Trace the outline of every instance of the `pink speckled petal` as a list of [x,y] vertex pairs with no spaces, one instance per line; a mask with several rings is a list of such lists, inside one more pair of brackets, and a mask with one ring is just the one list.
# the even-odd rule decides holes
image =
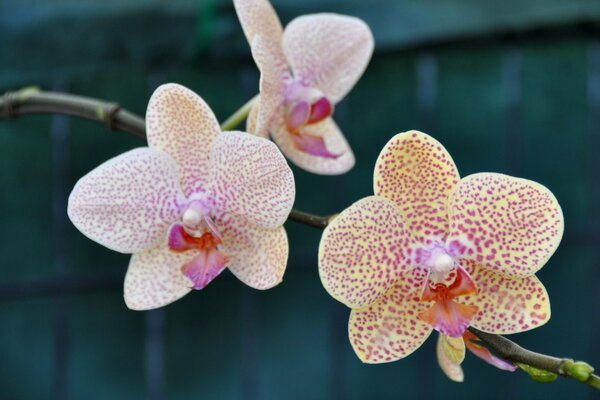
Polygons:
[[319,248],[319,273],[324,287],[334,298],[352,308],[360,308],[373,304],[381,296],[413,265],[411,254],[414,241],[405,227],[396,206],[385,198],[371,196],[354,203],[333,220],[324,231]]
[[500,275],[472,262],[462,262],[479,288],[478,294],[460,298],[461,303],[473,305],[479,309],[471,323],[472,326],[483,331],[496,334],[511,334],[526,331],[541,326],[549,320],[551,315],[549,298],[546,289],[536,276],[532,276],[524,278],[513,278]]
[[245,35],[250,44],[256,35],[260,35],[280,45],[282,40],[283,30],[281,23],[274,9],[268,0],[234,0],[233,2],[239,20]]
[[163,150],[173,157],[181,168],[182,174],[181,183],[187,197],[196,189],[204,189],[206,178],[209,151],[213,142],[220,132],[219,124],[211,109],[197,94],[182,86],[175,84],[165,84],[156,89],[149,102],[146,117],[147,138],[149,147]]
[[181,267],[196,256],[198,251],[178,252],[173,252],[166,246],[159,246],[150,250],[134,254],[131,259],[124,283],[124,296],[126,304],[131,310],[148,310],[164,306],[177,300],[189,292],[192,285],[190,281],[181,271]]
[[517,366],[509,362],[495,356],[486,348],[479,344],[480,340],[471,332],[467,331],[464,336],[464,342],[466,346],[473,354],[482,359],[488,363],[502,370],[513,372],[517,369]]
[[256,123],[256,131],[260,132],[266,129],[271,129],[273,120],[278,113],[283,113],[283,106],[287,84],[290,78],[290,71],[284,56],[279,46],[274,45],[271,41],[266,40],[261,36],[257,35],[253,40],[251,46],[253,57],[261,73],[259,84],[260,94],[260,105],[258,112]]
[[366,363],[384,363],[398,360],[407,356],[420,347],[430,334],[432,330],[431,326],[418,318],[417,314],[427,307],[428,303],[419,301],[420,288],[425,278],[425,271],[419,267],[405,273],[399,280],[396,285],[392,287],[374,304],[366,308],[352,310],[349,322],[349,337],[353,348],[360,359]]
[[311,154],[298,148],[298,144],[294,140],[293,134],[287,130],[283,116],[283,113],[274,120],[271,135],[283,153],[294,163],[301,168],[312,173],[324,175],[337,175],[342,174],[350,170],[355,165],[355,158],[351,148],[337,125],[332,118],[328,118],[321,122],[308,125],[302,128],[301,133],[309,137],[322,138],[326,152],[321,149],[322,154],[329,155],[324,157],[319,155]]
[[253,134],[253,135],[261,137],[267,139],[269,136],[269,131],[263,127],[260,131],[257,128],[258,117],[260,106],[260,95],[258,95],[254,102],[249,112],[246,122],[246,131]]
[[212,195],[218,209],[235,215],[261,227],[268,228],[274,228],[283,224],[290,213],[295,197],[295,187],[293,174],[284,158],[276,146],[271,142],[265,139],[256,137],[246,132],[226,132],[219,136],[211,150],[210,169],[210,184]]
[[319,89],[326,95],[331,102],[336,103],[344,97],[355,84],[363,73],[373,52],[374,42],[372,34],[369,28],[362,20],[352,17],[334,14],[323,13],[297,17],[285,29],[283,39],[283,47],[295,77],[307,86]]
[[281,282],[286,268],[289,249],[287,237],[285,230],[282,226],[271,229],[260,228],[245,222],[234,216],[225,214],[221,214],[216,221],[220,228],[223,238],[223,242],[218,248],[230,257],[230,262],[228,266],[232,273],[247,285],[256,289],[265,290],[277,285]]
[[408,131],[395,136],[389,141],[381,152],[376,162],[374,176],[374,191],[375,195],[386,197],[397,204],[403,217],[414,236],[423,243],[444,239],[448,232],[447,202],[449,197],[459,180],[459,175],[453,160],[446,150],[437,140],[426,134],[416,131]]
[[170,156],[162,151],[145,148],[139,148],[127,152],[105,162],[79,180],[70,195],[68,203],[68,215],[75,226],[87,237],[113,250],[124,253],[133,253],[149,249],[166,240],[168,226],[178,218],[180,213],[178,204],[184,200],[179,183],[180,178],[178,166]]
[[481,173],[468,176],[461,180],[449,201],[450,227],[451,233],[448,238],[448,243],[457,242],[465,246],[461,257],[476,261],[486,268],[510,277],[523,277],[532,275],[545,264],[557,248],[563,234],[564,224],[562,212],[557,200],[547,188],[535,182],[494,173]]
[[436,356],[441,369],[448,378],[456,382],[464,382],[464,373],[460,365],[465,357],[465,343],[462,338],[453,338],[443,334],[439,334],[436,349]]

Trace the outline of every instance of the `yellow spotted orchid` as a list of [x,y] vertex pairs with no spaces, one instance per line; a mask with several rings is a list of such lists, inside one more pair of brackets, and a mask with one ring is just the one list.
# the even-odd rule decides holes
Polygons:
[[495,173],[477,173],[461,179],[451,157],[440,143],[422,132],[410,131],[394,136],[379,154],[374,173],[374,195],[356,202],[334,219],[324,231],[319,250],[319,272],[323,285],[332,296],[352,309],[349,321],[349,336],[352,347],[364,363],[380,363],[394,361],[407,356],[420,347],[434,329],[439,332],[438,359],[447,374],[457,380],[463,380],[460,368],[465,346],[497,367],[512,370],[515,366],[493,356],[476,342],[476,338],[466,329],[470,326],[493,334],[511,334],[536,328],[550,319],[550,306],[547,291],[535,275],[557,248],[563,233],[563,215],[557,200],[547,188],[535,182]]
[[295,195],[293,175],[284,158],[273,143],[244,132],[222,132],[212,111],[198,95],[180,85],[168,84],[158,88],[151,97],[146,116],[148,146],[132,150],[105,162],[78,181],[69,197],[68,214],[75,226],[85,235],[110,249],[124,253],[133,253],[125,279],[124,294],[126,304],[130,309],[143,310],[157,308],[175,301],[193,289],[202,289],[226,268],[249,286],[259,289],[267,289],[279,283],[285,270],[288,254],[287,235],[282,225],[291,210]]
[[344,173],[353,167],[355,160],[351,149],[342,133],[331,117],[335,106],[352,88],[365,70],[374,48],[374,41],[370,30],[364,22],[357,18],[335,14],[325,13],[301,16],[291,21],[284,30],[278,17],[268,0],[234,0],[235,8],[247,40],[250,44],[253,57],[261,73],[259,100],[255,102],[248,118],[247,131],[266,137],[269,133],[285,155],[301,168],[314,173],[331,175]]

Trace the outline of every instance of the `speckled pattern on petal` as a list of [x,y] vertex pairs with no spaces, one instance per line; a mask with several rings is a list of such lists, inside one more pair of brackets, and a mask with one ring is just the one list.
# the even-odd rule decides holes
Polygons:
[[482,173],[469,176],[461,180],[449,202],[451,229],[448,241],[457,240],[467,248],[463,257],[474,260],[485,267],[507,276],[518,277],[530,276],[541,268],[556,250],[563,234],[564,224],[562,212],[557,200],[549,190],[536,182],[494,173]]
[[166,238],[168,226],[178,218],[180,213],[178,203],[184,199],[179,183],[180,179],[178,166],[170,156],[162,151],[145,148],[139,148],[127,152],[105,162],[87,174],[78,181],[70,195],[68,205],[68,215],[75,226],[87,237],[113,250],[124,253],[132,253],[152,248]]
[[232,273],[238,277],[242,282],[256,289],[268,289],[280,283],[283,278],[287,263],[289,248],[286,232],[282,226],[272,229],[264,229],[242,221],[233,215],[220,214],[216,221],[224,238],[219,248],[230,256],[230,262],[228,266]]
[[355,158],[351,148],[337,125],[332,118],[328,118],[321,122],[315,124],[307,125],[303,128],[304,132],[310,135],[322,137],[329,152],[340,156],[336,158],[319,157],[300,150],[296,146],[293,141],[291,134],[287,129],[283,114],[277,114],[272,123],[271,135],[283,153],[294,163],[307,171],[318,174],[327,175],[337,175],[342,174],[350,170],[355,165]]
[[286,26],[283,37],[283,49],[292,68],[294,76],[307,86],[320,89],[328,98],[331,102],[336,103],[348,93],[363,73],[371,57],[374,46],[374,40],[370,29],[362,20],[353,17],[327,13],[322,13],[302,16],[294,19]]
[[265,228],[273,228],[283,224],[291,211],[295,197],[295,187],[293,174],[284,158],[276,146],[268,140],[256,137],[247,133],[234,131],[222,133],[217,140],[211,150],[210,167],[210,185],[212,196],[218,209],[238,216],[252,223]]
[[477,314],[471,322],[472,326],[483,331],[496,334],[511,334],[526,331],[541,326],[549,320],[551,315],[549,299],[546,289],[536,276],[521,278],[513,278],[505,277],[472,262],[462,261],[463,265],[471,275],[479,290],[478,294],[457,299],[460,303],[475,305],[479,309]]
[[330,223],[323,233],[319,249],[319,273],[324,287],[334,298],[352,308],[364,307],[373,303],[389,288],[395,283],[399,276],[412,265],[410,252],[413,245],[413,240],[403,224],[396,206],[387,199],[371,196],[358,201],[345,210]]
[[171,155],[182,169],[182,187],[187,197],[195,189],[204,189],[207,172],[208,154],[214,140],[220,132],[220,127],[212,111],[202,98],[187,88],[176,84],[166,84],[159,87],[152,96],[149,102],[146,115],[147,138],[150,147],[161,149]]
[[455,187],[459,179],[459,174],[451,157],[443,146],[429,135],[416,131],[408,131],[395,136],[389,141],[381,152],[376,162],[374,176],[374,194],[385,197],[395,202],[412,233],[421,243],[426,243],[433,238],[441,240],[448,234],[447,200],[449,196]]
[[257,34],[262,36],[275,43],[281,44],[283,31],[281,23],[274,9],[268,0],[234,0],[233,3],[241,25],[248,42],[251,43]]
[[366,308],[352,310],[349,322],[349,336],[351,344],[357,355],[365,363],[384,363],[398,360],[407,356],[420,347],[432,331],[432,327],[416,316],[428,307],[429,303],[419,301],[420,293],[426,274],[424,270],[419,267],[405,273],[394,286],[383,295],[378,302]]
[[282,105],[285,100],[286,83],[290,78],[290,71],[279,44],[275,44],[266,40],[261,36],[257,35],[251,43],[251,48],[253,57],[261,73],[259,84],[260,94],[260,105],[257,111],[257,118],[255,131],[260,132],[271,126],[273,120],[279,113],[283,114],[283,110]]
[[192,283],[181,271],[181,267],[187,262],[191,261],[196,254],[196,250],[184,252],[173,252],[164,244],[148,251],[134,254],[131,259],[124,283],[124,296],[126,304],[132,310],[147,310],[161,307],[177,300],[187,294],[191,289]]

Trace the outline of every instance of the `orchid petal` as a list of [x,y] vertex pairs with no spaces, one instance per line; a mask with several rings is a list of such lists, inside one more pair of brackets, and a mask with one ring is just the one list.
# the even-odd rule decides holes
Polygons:
[[493,355],[488,349],[478,344],[480,341],[472,332],[467,331],[463,337],[467,348],[475,355],[490,364],[502,370],[513,372],[517,369],[517,366],[511,363]]
[[196,290],[200,290],[204,288],[225,269],[229,261],[229,257],[215,248],[199,250],[199,253],[190,261],[181,267],[181,271],[185,276],[189,278],[192,284],[192,288]]
[[258,132],[271,128],[272,120],[276,117],[278,110],[282,112],[282,106],[285,100],[286,83],[290,78],[290,71],[279,44],[274,44],[257,34],[251,43],[251,48],[253,57],[261,73],[259,84],[260,98],[260,105],[257,118],[256,127]]
[[321,122],[314,124],[307,125],[301,129],[300,135],[312,137],[311,143],[320,143],[319,138],[323,140],[324,146],[312,146],[321,150],[321,154],[325,154],[323,147],[330,156],[322,156],[311,154],[309,152],[299,149],[292,132],[288,131],[282,114],[273,123],[273,127],[271,131],[271,135],[283,153],[293,162],[300,167],[312,173],[326,175],[337,175],[345,173],[353,167],[355,163],[354,155],[348,143],[337,125],[332,118],[328,118]]
[[311,105],[310,116],[308,123],[315,123],[320,122],[329,117],[333,114],[334,108],[333,104],[326,97],[322,97]]
[[196,256],[198,251],[174,252],[162,245],[150,250],[134,254],[131,259],[124,283],[124,296],[127,307],[133,310],[148,310],[164,306],[181,298],[191,290],[191,282],[181,271],[182,266]]
[[376,303],[366,308],[352,310],[349,322],[349,335],[352,346],[358,357],[365,363],[381,363],[395,361],[407,356],[420,347],[430,334],[432,330],[430,325],[421,320],[416,316],[429,305],[419,300],[419,290],[426,276],[425,271],[419,267],[405,273],[398,281],[395,286],[391,287]]
[[323,92],[332,103],[336,103],[344,97],[355,84],[363,73],[371,57],[374,46],[374,40],[370,29],[361,19],[334,14],[323,13],[298,17],[289,23],[285,29],[283,36],[283,48],[291,66],[294,76],[307,86],[317,88]]
[[311,155],[326,158],[331,158],[335,159],[342,155],[334,154],[328,150],[323,137],[308,134],[306,131],[301,131],[296,133],[292,133],[291,137],[298,150]]
[[282,226],[272,229],[266,229],[257,227],[241,220],[232,215],[222,214],[217,219],[223,238],[223,243],[218,248],[230,257],[229,270],[244,283],[253,288],[263,290],[271,288],[281,282],[286,268],[289,248],[286,232]]
[[546,289],[536,276],[520,278],[505,277],[473,262],[467,263],[463,262],[479,290],[478,294],[461,298],[462,303],[476,306],[479,310],[471,322],[472,326],[483,331],[496,334],[509,334],[523,332],[541,326],[549,320],[551,315],[549,299]]
[[170,156],[162,151],[145,148],[139,148],[127,152],[105,162],[79,180],[70,195],[68,205],[68,215],[72,222],[84,235],[110,249],[124,253],[133,253],[149,249],[166,240],[167,228],[178,218],[180,213],[178,204],[184,199],[179,183],[180,179],[178,166]]
[[268,0],[234,0],[233,3],[241,25],[248,42],[251,43],[256,35],[260,35],[280,45],[282,40],[283,30],[281,23],[274,9]]
[[330,223],[324,231],[319,248],[319,272],[322,283],[332,297],[352,308],[360,308],[373,304],[381,296],[412,266],[411,257],[411,249],[413,245],[413,239],[405,228],[396,206],[385,198],[371,196],[358,201],[345,210]]
[[295,187],[293,174],[281,153],[272,142],[246,133],[237,131],[224,133],[217,138],[211,150],[210,163],[210,186],[216,206],[220,211],[231,213],[261,227],[268,228],[274,228],[283,224],[291,211],[295,196]]
[[458,382],[464,382],[464,373],[460,365],[465,357],[465,344],[462,338],[453,338],[443,334],[439,334],[436,349],[437,360],[440,367],[447,377],[453,381]]
[[374,176],[374,194],[385,197],[395,202],[413,235],[423,243],[444,238],[448,231],[447,201],[459,179],[459,174],[451,157],[443,146],[436,140],[430,136],[417,131],[408,131],[395,136],[389,141],[381,152],[376,162]]
[[293,105],[292,105],[286,114],[286,126],[289,131],[295,131],[299,128],[307,123],[310,115],[311,107],[306,101],[301,101]]
[[471,305],[467,305],[461,304],[452,300],[437,301],[429,308],[419,314],[419,318],[431,325],[438,331],[451,337],[461,337],[478,311],[478,307]]
[[461,180],[449,201],[449,209],[451,228],[448,243],[457,242],[464,246],[462,258],[476,261],[484,267],[501,274],[511,277],[524,277],[532,275],[544,265],[557,248],[563,234],[564,224],[562,212],[557,200],[547,188],[535,182],[494,173],[481,173],[468,176]]
[[255,100],[250,109],[246,122],[246,131],[253,134],[253,135],[261,137],[267,139],[269,138],[269,131],[263,128],[259,131],[257,128],[258,116],[260,108],[260,95],[257,96]]
[[202,98],[187,88],[176,84],[165,84],[156,89],[149,102],[146,115],[146,128],[149,147],[163,150],[173,157],[181,168],[182,174],[181,183],[187,197],[197,189],[204,190],[205,188],[209,151],[220,130],[218,122],[212,111]]

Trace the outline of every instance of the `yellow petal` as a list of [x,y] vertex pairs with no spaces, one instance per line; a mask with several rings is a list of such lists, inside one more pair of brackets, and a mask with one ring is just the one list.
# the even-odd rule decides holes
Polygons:
[[550,318],[551,314],[549,298],[546,289],[536,276],[521,278],[506,277],[489,270],[473,262],[467,263],[463,261],[463,265],[476,283],[479,290],[477,294],[459,298],[462,303],[478,307],[478,312],[471,322],[471,326],[486,332],[497,334],[513,334],[533,329],[546,323]]
[[486,268],[509,277],[523,277],[530,276],[540,269],[555,251],[562,237],[564,226],[562,211],[556,199],[548,189],[535,182],[494,173],[479,173],[463,178],[450,198],[449,205],[451,232],[447,240],[450,246],[460,250],[460,258],[472,260]]
[[385,198],[371,196],[356,202],[334,219],[324,231],[319,248],[319,273],[324,287],[334,298],[352,308],[360,308],[372,304],[396,282],[400,275],[411,267],[410,253],[414,242],[404,225],[396,206]]
[[454,338],[443,334],[439,334],[436,349],[438,364],[447,377],[453,381],[458,382],[464,382],[464,374],[460,365],[463,361],[465,357],[465,344],[462,337]]
[[395,135],[387,144],[381,152],[375,165],[374,180],[374,195],[385,197],[393,201],[399,208],[403,218],[415,238],[424,243],[430,240],[440,240],[445,238],[448,232],[447,200],[459,180],[459,174],[451,157],[443,146],[436,140],[422,132],[410,131]]
[[349,322],[349,337],[353,348],[360,359],[366,363],[384,363],[398,360],[409,355],[421,346],[432,331],[432,327],[417,316],[428,307],[429,303],[420,301],[420,294],[426,274],[422,268],[415,268],[401,276],[397,284],[385,293],[378,302],[366,308],[353,310]]

